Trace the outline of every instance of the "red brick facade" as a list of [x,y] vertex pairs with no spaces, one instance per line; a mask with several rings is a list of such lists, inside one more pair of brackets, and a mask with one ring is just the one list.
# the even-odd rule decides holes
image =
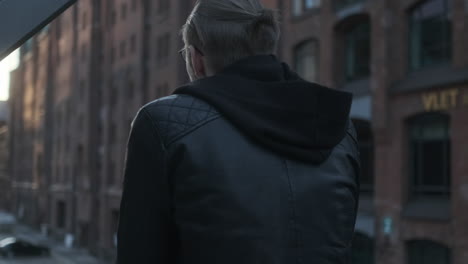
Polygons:
[[[132,118],[142,105],[169,93],[181,84],[188,81],[184,63],[177,52],[182,46],[179,31],[195,1],[80,0],[78,4],[69,9],[45,31],[33,38],[31,51],[22,54],[20,66],[13,75],[11,99],[11,171],[13,184],[12,195],[14,211],[25,221],[37,226],[46,224],[53,235],[74,234],[77,244],[90,248],[98,255],[112,256],[114,252],[114,236],[118,216],[125,148]],[[372,124],[374,192],[362,193],[356,231],[366,236],[373,245],[374,262],[381,264],[407,263],[408,242],[416,240],[430,240],[451,249],[452,263],[468,264],[468,174],[468,51],[468,3],[463,0],[451,0],[452,56],[447,64],[417,71],[409,70],[409,38],[408,13],[420,0],[355,1],[353,5],[338,9],[333,1],[301,1],[319,4],[294,15],[293,3],[301,0],[271,0],[264,3],[280,11],[282,35],[277,56],[294,67],[297,59],[295,49],[308,41],[316,42],[317,83],[354,93],[355,99],[351,115],[354,120]],[[450,117],[450,147],[451,185],[450,198],[414,204],[409,197],[409,185],[412,178],[409,167],[408,119],[425,112],[444,112]],[[344,72],[345,31],[362,20],[370,23],[370,72],[368,77],[346,82]]]

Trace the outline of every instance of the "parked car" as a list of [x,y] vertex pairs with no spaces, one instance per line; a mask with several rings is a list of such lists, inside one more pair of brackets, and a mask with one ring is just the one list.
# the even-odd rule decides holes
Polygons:
[[20,240],[14,237],[8,237],[0,240],[0,255],[4,257],[11,258],[17,256],[46,256],[50,255],[50,251],[48,247],[33,244],[24,240]]

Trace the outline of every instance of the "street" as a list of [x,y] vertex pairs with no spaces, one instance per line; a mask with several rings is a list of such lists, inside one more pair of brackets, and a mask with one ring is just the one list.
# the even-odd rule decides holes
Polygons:
[[51,255],[46,257],[42,256],[38,257],[16,257],[10,258],[0,257],[0,264],[104,264],[105,262],[99,260],[89,254],[87,250],[76,248],[67,248],[62,241],[58,241],[46,236],[45,236],[38,231],[27,226],[18,223],[12,215],[0,212],[0,240],[9,237],[15,237],[29,242],[35,244],[46,246],[50,249]]
[[47,257],[27,258],[18,258],[9,260],[9,259],[0,258],[0,264],[63,264],[68,263],[70,262],[65,262],[52,256],[53,257]]

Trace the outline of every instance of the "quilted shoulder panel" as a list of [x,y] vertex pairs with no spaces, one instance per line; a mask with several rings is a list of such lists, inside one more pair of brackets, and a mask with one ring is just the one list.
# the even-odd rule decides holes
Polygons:
[[179,138],[209,121],[217,118],[221,115],[214,108],[207,103],[197,98],[187,95],[173,95],[161,98],[146,105],[144,108],[149,114],[161,137],[166,146],[170,144]]

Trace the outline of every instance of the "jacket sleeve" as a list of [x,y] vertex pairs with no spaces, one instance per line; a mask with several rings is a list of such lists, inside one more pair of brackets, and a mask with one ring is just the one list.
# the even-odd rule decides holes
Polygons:
[[148,112],[143,108],[137,115],[133,123],[127,148],[123,187],[123,193],[120,208],[120,213],[117,237],[117,264],[143,263],[172,263],[170,257],[172,248],[171,244],[172,222],[168,179],[165,170],[165,148],[154,125]]

